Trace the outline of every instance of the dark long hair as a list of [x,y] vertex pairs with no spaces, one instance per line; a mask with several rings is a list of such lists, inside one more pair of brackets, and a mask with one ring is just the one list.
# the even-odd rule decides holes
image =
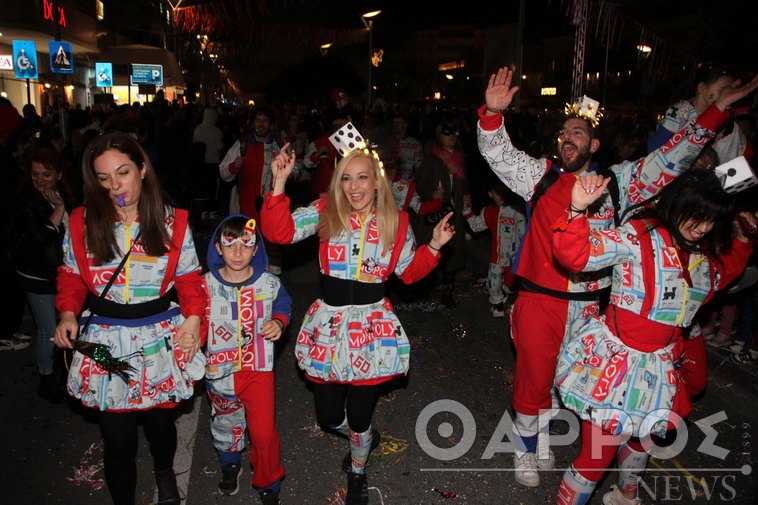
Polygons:
[[[689,170],[675,179],[664,188],[653,206],[640,212],[635,218],[650,218],[658,220],[658,224],[666,228],[672,236],[679,247],[691,253],[699,253],[709,256],[713,256],[720,252],[726,252],[730,250],[732,242],[732,222],[735,216],[735,205],[733,197],[725,192],[718,177],[713,172],[700,170]],[[694,224],[713,222],[713,228],[696,243],[688,243],[680,233],[680,226],[691,219]]]
[[114,223],[119,219],[107,189],[103,188],[95,174],[94,163],[97,158],[107,151],[114,150],[126,155],[138,168],[145,166],[145,176],[142,183],[138,206],[141,234],[140,242],[149,256],[160,256],[168,252],[167,246],[170,242],[170,237],[166,228],[166,209],[163,192],[155,172],[148,157],[137,141],[128,134],[119,131],[115,131],[97,137],[86,148],[82,164],[84,187],[84,198],[87,250],[93,254],[96,264],[102,264],[113,260],[117,253],[126,253],[120,250],[115,237]]

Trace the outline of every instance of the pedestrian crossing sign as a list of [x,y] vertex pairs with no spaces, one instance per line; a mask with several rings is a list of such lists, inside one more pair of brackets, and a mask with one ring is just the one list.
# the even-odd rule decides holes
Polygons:
[[73,53],[71,44],[63,41],[51,40],[49,42],[50,68],[53,73],[68,74],[73,74],[74,70]]

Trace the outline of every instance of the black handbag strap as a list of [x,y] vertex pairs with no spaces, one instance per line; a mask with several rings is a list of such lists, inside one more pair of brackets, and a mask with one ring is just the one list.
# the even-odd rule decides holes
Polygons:
[[125,266],[131,253],[139,239],[141,235],[141,229],[140,229],[132,242],[131,247],[124,256],[119,264],[114,271],[111,277],[100,295],[95,299],[95,303],[91,304],[90,309],[90,313],[85,321],[80,334],[85,335],[95,311],[94,309],[98,301],[104,299],[104,298],[112,286],[118,276]]

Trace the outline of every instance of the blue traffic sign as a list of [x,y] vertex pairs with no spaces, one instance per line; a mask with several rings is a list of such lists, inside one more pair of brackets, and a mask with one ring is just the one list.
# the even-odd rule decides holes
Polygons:
[[95,69],[96,87],[113,87],[113,74],[112,63],[108,62],[95,62]]
[[162,65],[144,64],[132,64],[131,84],[148,84],[158,86],[163,86],[163,70]]
[[72,45],[67,42],[53,40],[49,42],[50,68],[53,73],[68,74],[73,74],[74,70],[73,52]]
[[38,78],[38,69],[35,42],[22,40],[12,40],[15,77],[22,79],[34,79]]

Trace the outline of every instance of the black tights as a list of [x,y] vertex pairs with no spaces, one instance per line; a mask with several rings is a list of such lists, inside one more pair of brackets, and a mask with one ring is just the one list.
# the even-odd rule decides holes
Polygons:
[[173,409],[156,408],[142,412],[126,412],[122,413],[108,412],[100,412],[100,428],[104,443],[104,467],[105,477],[114,505],[134,505],[137,479],[136,459],[138,440],[137,423],[141,418],[153,458],[155,471],[165,470],[173,467],[173,461],[177,446],[177,437]]
[[342,423],[347,412],[348,425],[353,432],[364,433],[370,428],[374,409],[379,396],[379,385],[369,386],[356,386],[348,384],[326,384],[314,383],[314,399],[317,417],[319,424],[324,427],[337,427]]

